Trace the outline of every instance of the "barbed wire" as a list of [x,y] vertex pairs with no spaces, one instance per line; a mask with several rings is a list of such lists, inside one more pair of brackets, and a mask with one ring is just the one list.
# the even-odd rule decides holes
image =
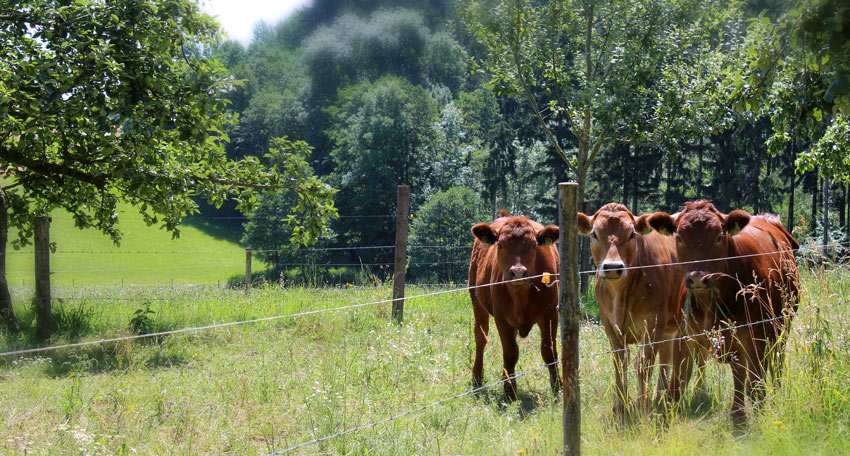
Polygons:
[[439,400],[374,422],[352,428],[330,435],[305,442],[280,450],[264,455],[267,456],[277,456],[297,449],[358,431],[371,428],[387,422],[393,421],[412,414],[435,407],[449,401],[472,395],[494,386],[496,386],[554,365],[557,365],[561,361],[554,361],[535,368],[520,372],[513,375],[491,383],[448,397]]
[[[439,405],[449,401],[465,397],[483,390],[563,362],[559,360],[538,367],[517,373],[513,376],[491,383],[408,410],[377,421],[347,429],[336,433],[301,443],[266,455],[271,456],[283,454],[297,449],[358,431],[371,428]],[[745,327],[803,314],[816,310],[820,310],[843,303],[843,301],[830,304],[826,306],[821,306],[776,317],[717,330],[706,331],[700,334],[693,334],[686,336],[632,346],[621,349],[611,350],[580,356],[581,360],[615,353],[624,350],[639,349],[651,345],[701,336]],[[776,396],[771,395],[753,403],[714,417],[710,421],[722,418],[747,408],[752,408]]]
[[154,333],[118,337],[68,344],[19,350],[0,353],[0,358],[10,356],[85,346],[106,343],[155,337],[227,327],[276,320],[286,318],[291,318],[334,311],[347,310],[368,306],[422,298],[472,289],[526,280],[544,276],[541,275],[497,282],[456,289],[443,290],[412,296],[380,300],[344,306],[311,310],[288,314],[231,322],[221,323],[202,326],[191,327]]
[[[162,251],[126,250],[58,250],[52,253],[54,255],[71,254],[188,254],[244,254],[247,249],[228,249],[226,250],[176,250]],[[341,251],[358,250],[371,250],[396,249],[396,245],[380,245],[376,246],[355,246],[333,247],[314,247],[294,249],[251,249],[252,253],[282,253],[305,252]],[[408,249],[471,249],[473,245],[407,245]],[[6,252],[7,255],[34,255],[34,250],[24,250],[22,251]]]

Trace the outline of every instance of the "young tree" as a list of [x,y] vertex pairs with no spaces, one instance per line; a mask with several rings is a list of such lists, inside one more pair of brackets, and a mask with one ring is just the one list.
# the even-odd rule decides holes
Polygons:
[[[435,131],[433,125],[438,118],[436,103],[425,89],[393,76],[386,76],[373,83],[366,82],[341,90],[337,104],[329,109],[334,126],[328,133],[334,144],[331,156],[337,166],[331,176],[333,183],[341,190],[336,201],[338,206],[345,207],[347,213],[372,216],[392,215],[396,209],[396,189],[399,184],[411,185],[414,195],[426,183],[428,164],[433,162],[430,147],[434,142]],[[352,223],[341,220],[335,229],[344,245],[392,245],[394,225],[388,223],[376,224]]]
[[754,21],[748,31],[742,65],[728,74],[728,82],[736,88],[733,98],[740,109],[762,106],[771,115],[774,132],[768,143],[772,152],[777,153],[794,138],[800,137],[812,141],[812,148],[800,152],[797,162],[798,171],[818,170],[823,176],[850,182],[850,166],[848,141],[850,137],[850,10],[842,0],[805,0],[775,22],[764,14]]
[[117,203],[122,200],[137,207],[147,224],[159,223],[177,236],[179,223],[185,215],[198,211],[193,197],[203,196],[215,205],[232,196],[243,210],[254,206],[257,190],[287,189],[300,195],[296,211],[305,217],[292,233],[301,243],[314,240],[323,228],[325,219],[333,213],[332,190],[306,171],[307,144],[281,142],[267,154],[268,166],[252,156],[235,162],[225,158],[223,129],[232,121],[224,113],[224,95],[233,83],[218,62],[206,55],[219,38],[219,26],[190,0],[79,0],[71,3],[40,0],[4,2],[0,15],[0,110],[0,159],[9,172],[0,193],[0,313],[15,327],[5,276],[4,262],[8,228],[13,227],[20,233],[13,246],[25,244],[32,233],[32,214],[45,214],[59,206],[71,214],[79,228],[94,227],[119,242]]
[[[526,100],[557,154],[568,164],[578,184],[578,199],[584,201],[588,171],[603,147],[616,140],[631,140],[647,136],[644,131],[654,129],[652,115],[657,97],[652,85],[664,63],[689,58],[683,50],[696,41],[699,34],[707,34],[723,5],[719,2],[704,2],[567,0],[540,2],[533,0],[467,0],[461,8],[463,20],[487,51],[486,58],[480,64],[491,76],[491,83],[501,94],[511,94]],[[572,151],[565,146],[572,135],[578,147]],[[566,127],[568,134],[558,133]]]

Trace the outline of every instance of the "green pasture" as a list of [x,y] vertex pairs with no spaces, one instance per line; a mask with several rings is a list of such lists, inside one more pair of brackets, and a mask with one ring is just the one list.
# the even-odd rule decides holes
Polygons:
[[[221,225],[212,226],[200,216],[190,217],[180,229],[180,238],[173,239],[172,234],[156,226],[147,226],[138,214],[129,206],[124,206],[119,218],[119,228],[125,233],[120,246],[116,246],[110,238],[93,229],[81,230],[74,226],[73,219],[66,212],[58,210],[53,213],[50,233],[51,241],[56,243],[56,251],[51,257],[52,284],[59,286],[126,285],[216,284],[225,282],[233,275],[245,273],[245,249],[237,244],[239,233],[234,230],[221,229]],[[11,285],[32,286],[34,282],[34,255],[31,245],[17,251],[9,248],[7,259],[7,279]],[[258,271],[264,268],[263,262],[254,257],[253,270]]]
[[[0,450],[7,455],[204,454],[266,454],[391,417],[469,391],[473,349],[469,295],[466,290],[406,300],[404,325],[391,325],[389,303],[149,339],[105,344],[0,359]],[[659,407],[651,418],[622,425],[612,416],[613,382],[608,344],[599,325],[585,321],[581,334],[582,436],[585,454],[841,454],[846,451],[850,420],[850,308],[846,302],[850,289],[847,273],[822,271],[805,275],[806,292],[788,344],[786,371],[780,386],[771,389],[746,428],[738,431],[730,425],[731,375],[728,368],[711,360],[701,389],[689,393],[681,411],[669,414]],[[519,379],[519,401],[506,405],[499,385],[476,395],[456,398],[384,423],[295,449],[292,454],[402,455],[425,454],[558,455],[561,443],[561,403],[550,391],[539,353],[539,333],[536,329],[522,342],[518,371],[533,370]],[[211,286],[115,287],[56,287],[54,345],[131,334],[131,328],[149,332],[258,318],[388,299],[392,291],[385,286],[312,289],[267,287],[244,292]],[[493,324],[485,365],[485,382],[498,382],[502,362],[497,333]],[[31,328],[30,290],[18,287],[12,291],[22,326]],[[19,336],[5,335],[0,341],[0,351],[34,347],[29,331]],[[407,296],[440,291],[434,288],[411,288]]]

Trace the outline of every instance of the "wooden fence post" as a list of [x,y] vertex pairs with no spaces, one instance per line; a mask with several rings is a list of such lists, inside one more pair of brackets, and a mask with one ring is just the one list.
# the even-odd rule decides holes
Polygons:
[[245,251],[246,255],[245,274],[244,282],[246,291],[250,290],[251,283],[252,277],[251,279],[252,259],[252,248],[246,248]]
[[51,217],[45,216],[36,216],[34,222],[35,277],[35,304],[37,320],[37,337],[41,340],[48,340],[51,336],[51,296],[50,273],[50,239],[49,232]]
[[407,260],[408,226],[409,212],[410,188],[408,185],[399,185],[397,189],[397,211],[394,268],[393,271],[393,293],[392,316],[393,321],[400,324],[403,320],[403,316],[405,289],[405,279]]
[[560,259],[559,305],[560,334],[562,351],[563,389],[563,449],[565,455],[580,455],[580,426],[581,418],[579,378],[578,372],[579,362],[579,337],[580,314],[578,291],[578,263],[577,222],[577,183],[559,183],[558,188],[559,199]]

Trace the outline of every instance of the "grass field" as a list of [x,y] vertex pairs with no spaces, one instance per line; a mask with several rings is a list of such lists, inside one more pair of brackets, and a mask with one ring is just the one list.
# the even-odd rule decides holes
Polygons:
[[[93,229],[81,230],[74,226],[72,218],[66,212],[58,210],[53,213],[50,233],[51,241],[56,243],[57,251],[51,255],[52,283],[59,286],[74,286],[136,284],[143,285],[187,284],[210,284],[223,283],[231,276],[245,273],[245,251],[236,242],[240,233],[222,228],[218,223],[214,232],[201,216],[190,217],[181,227],[181,238],[172,239],[172,234],[155,226],[148,227],[130,206],[122,206],[119,227],[125,234],[120,246],[115,246],[110,238]],[[19,251],[9,249],[7,260],[7,279],[11,285],[32,286],[34,282],[34,255],[31,245]],[[253,258],[253,271],[259,271],[265,267],[259,259]]]
[[[0,360],[0,449],[0,453],[19,455],[76,454],[265,454],[377,421],[469,391],[473,347],[468,293],[464,291],[406,301],[404,325],[390,325],[389,303],[147,340],[104,344]],[[690,392],[682,413],[661,415],[622,427],[612,416],[613,380],[607,341],[598,325],[586,321],[581,333],[582,436],[585,454],[847,454],[850,423],[850,306],[837,303],[850,297],[850,282],[845,272],[808,273],[804,281],[807,290],[789,342],[786,371],[780,388],[772,389],[745,431],[736,430],[730,425],[731,375],[728,368],[711,360],[703,391]],[[519,378],[519,401],[505,405],[500,385],[474,396],[459,397],[387,422],[294,450],[293,454],[540,454],[559,454],[561,442],[561,402],[550,393],[545,368]],[[57,288],[55,344],[124,335],[137,310],[151,309],[139,323],[150,332],[263,317],[386,299],[391,294],[388,287],[313,289],[263,288],[246,293],[209,286],[127,287]],[[518,372],[542,366],[537,329],[521,343]],[[502,361],[498,340],[495,336],[486,355],[485,382],[498,381]],[[13,291],[23,325],[29,327],[33,317],[25,304],[29,291],[23,287]],[[34,346],[28,336],[4,336],[0,352]],[[411,289],[407,296],[435,290]]]

